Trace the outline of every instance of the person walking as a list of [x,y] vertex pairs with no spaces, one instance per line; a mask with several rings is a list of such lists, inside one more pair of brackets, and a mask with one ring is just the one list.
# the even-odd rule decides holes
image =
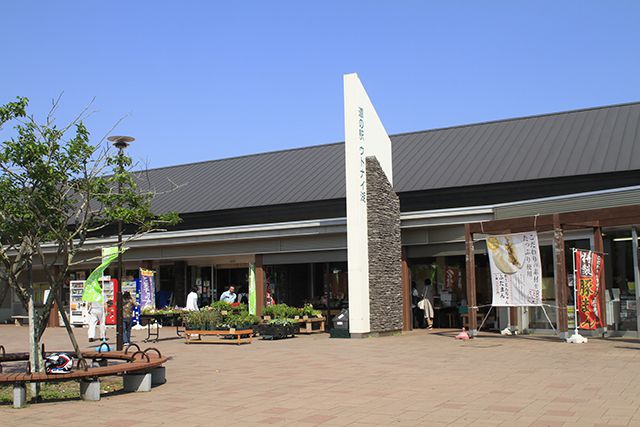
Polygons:
[[100,339],[102,341],[107,341],[106,334],[105,311],[104,302],[89,302],[89,319],[88,338],[89,342],[95,341],[96,333],[96,326],[99,325]]
[[134,308],[138,305],[136,301],[131,296],[130,292],[127,291],[123,293],[123,343],[128,345],[131,341],[131,331],[132,327],[133,315]]

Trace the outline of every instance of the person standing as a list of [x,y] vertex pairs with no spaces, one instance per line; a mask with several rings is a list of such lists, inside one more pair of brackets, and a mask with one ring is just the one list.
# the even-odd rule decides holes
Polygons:
[[417,306],[421,299],[415,283],[416,282],[412,281],[412,298],[413,324],[413,328],[422,328],[426,327],[425,325],[425,321],[424,310]]
[[224,301],[230,303],[234,303],[236,299],[235,288],[234,286],[230,286],[228,290],[222,293],[221,298],[220,296],[220,301]]
[[424,294],[423,304],[424,316],[427,322],[428,329],[432,329],[433,327],[434,310],[435,296],[435,290],[431,280],[427,278],[424,282],[425,287]]
[[136,301],[131,296],[130,292],[127,291],[123,293],[123,343],[128,345],[131,341],[131,333],[133,317],[133,312],[134,308],[138,305]]
[[88,338],[89,342],[95,341],[96,331],[96,327],[99,323],[100,341],[107,341],[106,334],[105,313],[104,302],[89,302],[89,319]]
[[199,311],[198,303],[198,299],[197,288],[193,287],[190,292],[187,296],[186,306],[186,310],[191,311]]

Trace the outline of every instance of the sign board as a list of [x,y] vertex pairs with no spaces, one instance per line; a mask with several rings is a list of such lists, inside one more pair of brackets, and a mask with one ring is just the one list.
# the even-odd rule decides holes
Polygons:
[[489,255],[493,295],[493,306],[542,306],[542,273],[537,234],[533,232],[521,233],[489,236],[486,240]]
[[366,158],[373,156],[377,159],[389,182],[393,185],[391,142],[357,74],[344,74],[345,157],[346,181],[347,225],[350,333],[370,333],[369,281],[368,260],[367,195],[366,172]]
[[151,270],[140,268],[140,308],[143,309],[148,307],[151,308],[155,308],[155,281],[154,276],[155,272]]

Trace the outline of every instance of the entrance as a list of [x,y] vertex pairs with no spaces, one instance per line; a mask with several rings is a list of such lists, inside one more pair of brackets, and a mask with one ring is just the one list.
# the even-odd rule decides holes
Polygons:
[[238,296],[236,302],[248,303],[249,281],[249,268],[247,266],[243,268],[218,268],[215,270],[216,278],[215,284],[218,298],[224,292],[231,286],[235,286],[235,291]]

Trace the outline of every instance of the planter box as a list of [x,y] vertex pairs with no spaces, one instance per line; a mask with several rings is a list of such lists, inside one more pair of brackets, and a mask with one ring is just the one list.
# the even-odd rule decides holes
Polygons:
[[296,334],[298,330],[298,326],[294,324],[292,325],[283,325],[265,324],[261,324],[254,327],[254,331],[260,334],[263,339],[282,339],[292,337]]

